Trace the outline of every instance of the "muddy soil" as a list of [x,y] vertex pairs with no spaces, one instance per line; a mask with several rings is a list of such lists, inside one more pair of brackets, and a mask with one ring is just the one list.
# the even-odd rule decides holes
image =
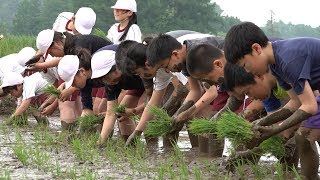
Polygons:
[[278,166],[274,157],[264,156],[260,161],[259,165],[249,165],[239,166],[234,173],[229,172],[225,170],[227,152],[225,150],[223,157],[217,158],[210,158],[203,154],[200,156],[197,148],[191,148],[186,130],[181,132],[177,148],[166,149],[162,145],[162,140],[148,147],[143,140],[136,148],[124,148],[124,143],[118,137],[116,132],[112,139],[105,148],[95,147],[96,136],[86,135],[79,135],[75,138],[71,138],[60,131],[60,123],[56,117],[50,119],[50,125],[48,128],[38,127],[36,121],[30,117],[28,126],[20,127],[6,126],[2,117],[0,121],[0,179],[94,179],[278,179],[282,177],[286,179],[296,179],[295,173],[286,173]]

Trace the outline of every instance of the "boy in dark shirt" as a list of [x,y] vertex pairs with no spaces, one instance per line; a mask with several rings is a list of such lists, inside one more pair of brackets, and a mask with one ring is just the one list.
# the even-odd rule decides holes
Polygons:
[[[255,129],[259,130],[263,135],[277,133],[289,128],[311,117],[318,112],[318,105],[313,90],[318,90],[320,86],[320,40],[313,38],[296,38],[270,42],[262,30],[257,26],[250,22],[246,22],[233,26],[229,31],[225,39],[225,46],[224,48],[227,61],[231,63],[237,64],[243,67],[248,71],[253,73],[254,75],[261,76],[271,70],[272,74],[276,77],[279,84],[288,94],[290,98],[289,102],[280,110],[262,119],[262,121],[272,124],[279,121],[284,120],[281,125],[273,128],[264,126],[256,125]],[[310,139],[308,135],[320,128],[316,125],[306,130],[301,128],[297,132],[296,137],[301,163],[301,172],[303,177],[307,179],[314,179],[318,178],[318,171],[319,161],[318,154],[315,143],[316,138]]]

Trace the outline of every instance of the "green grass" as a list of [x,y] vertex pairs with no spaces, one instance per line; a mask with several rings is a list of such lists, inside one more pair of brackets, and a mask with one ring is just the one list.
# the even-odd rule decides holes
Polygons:
[[28,46],[31,47],[35,48],[36,46],[35,47],[36,38],[31,36],[5,36],[0,42],[0,58],[7,55],[14,53],[18,53],[21,49]]
[[214,134],[216,130],[216,123],[207,119],[203,118],[194,118],[188,125],[188,130],[192,133],[197,135],[198,134]]
[[156,107],[151,107],[150,110],[154,117],[152,121],[148,122],[148,123],[144,131],[145,136],[152,137],[156,137],[163,136],[170,132],[170,131],[172,128],[172,118],[168,115],[166,111],[160,108]]

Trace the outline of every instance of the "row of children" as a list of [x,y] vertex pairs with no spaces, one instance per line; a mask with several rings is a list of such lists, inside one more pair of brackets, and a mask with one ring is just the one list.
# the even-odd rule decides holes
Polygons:
[[[135,0],[118,0],[113,7],[116,24],[110,28],[107,36],[110,41],[90,34],[96,18],[92,8],[80,8],[77,14],[63,13],[58,16],[53,28],[42,31],[38,34],[37,41],[38,52],[32,52],[30,57],[19,52],[15,58],[2,58],[0,67],[3,95],[10,94],[18,98],[22,95],[22,101],[13,115],[20,115],[29,105],[35,97],[40,97],[43,88],[49,84],[54,84],[63,91],[58,98],[51,98],[41,105],[41,115],[50,115],[58,105],[62,128],[69,129],[73,126],[77,117],[92,113],[105,115],[98,144],[104,144],[112,132],[117,118],[121,135],[129,146],[142,134],[147,124],[152,118],[150,108],[154,106],[163,107],[173,118],[172,131],[166,137],[169,142],[176,142],[182,128],[192,117],[205,117],[214,120],[225,110],[240,111],[249,120],[254,122],[255,132],[262,138],[282,132],[292,150],[289,160],[299,152],[301,167],[301,174],[307,179],[316,179],[319,160],[315,144],[319,137],[317,122],[318,105],[316,96],[319,85],[317,55],[320,45],[320,40],[309,38],[300,38],[284,40],[272,40],[266,37],[260,28],[251,23],[242,23],[231,28],[225,39],[193,32],[181,33],[171,32],[141,41],[141,33],[137,23],[137,7]],[[273,92],[279,86],[288,92],[289,100],[280,110],[281,100]],[[192,147],[197,147],[204,140],[189,133],[190,140]],[[112,110],[119,104],[126,105],[124,113],[116,113]],[[131,119],[132,115],[141,115],[138,125]],[[257,117],[264,109],[268,115],[260,119]],[[22,78],[29,70],[37,73]],[[13,65],[19,58],[22,62],[19,66]],[[150,98],[144,103],[143,93]],[[165,94],[169,94],[170,98],[164,101]],[[174,92],[168,90],[173,83]],[[250,102],[243,100],[248,95]],[[39,54],[38,58],[30,58]]]

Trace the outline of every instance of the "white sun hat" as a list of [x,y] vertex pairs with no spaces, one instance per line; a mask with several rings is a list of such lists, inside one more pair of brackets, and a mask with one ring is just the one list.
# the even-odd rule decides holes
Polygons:
[[109,50],[105,50],[95,53],[92,57],[91,62],[92,74],[91,79],[93,79],[101,77],[107,74],[108,74],[112,67],[116,64],[115,59],[115,51]]
[[2,86],[1,84],[0,88],[9,87],[7,86],[12,86],[16,85],[21,84],[23,83],[23,79],[22,75],[16,72],[6,72],[4,75],[4,77],[2,81]]
[[36,41],[36,45],[37,47],[44,55],[48,53],[47,52],[53,41],[54,35],[54,30],[50,29],[48,29],[41,31],[38,35]]
[[26,47],[22,49],[21,49],[18,54],[18,58],[17,60],[18,64],[22,66],[23,67],[24,67],[26,62],[32,58],[32,57],[36,55],[36,51],[31,47]]
[[63,33],[61,32],[65,32],[67,31],[66,27],[68,23],[72,18],[74,15],[74,13],[70,12],[63,12],[59,14],[56,19],[53,25],[53,28],[51,28],[55,31],[59,32]]
[[79,60],[78,56],[74,55],[65,55],[60,61],[58,65],[58,74],[60,78],[64,81],[65,81],[65,87],[66,89],[72,86],[74,79],[74,78],[77,73],[79,69]]
[[116,9],[120,9],[129,10],[133,12],[137,12],[137,5],[135,0],[117,0],[116,4],[110,8]]
[[79,33],[83,35],[87,35],[91,33],[92,29],[95,24],[96,20],[96,13],[91,8],[87,7],[81,7],[77,12],[75,15],[75,20],[74,24],[76,29]]

